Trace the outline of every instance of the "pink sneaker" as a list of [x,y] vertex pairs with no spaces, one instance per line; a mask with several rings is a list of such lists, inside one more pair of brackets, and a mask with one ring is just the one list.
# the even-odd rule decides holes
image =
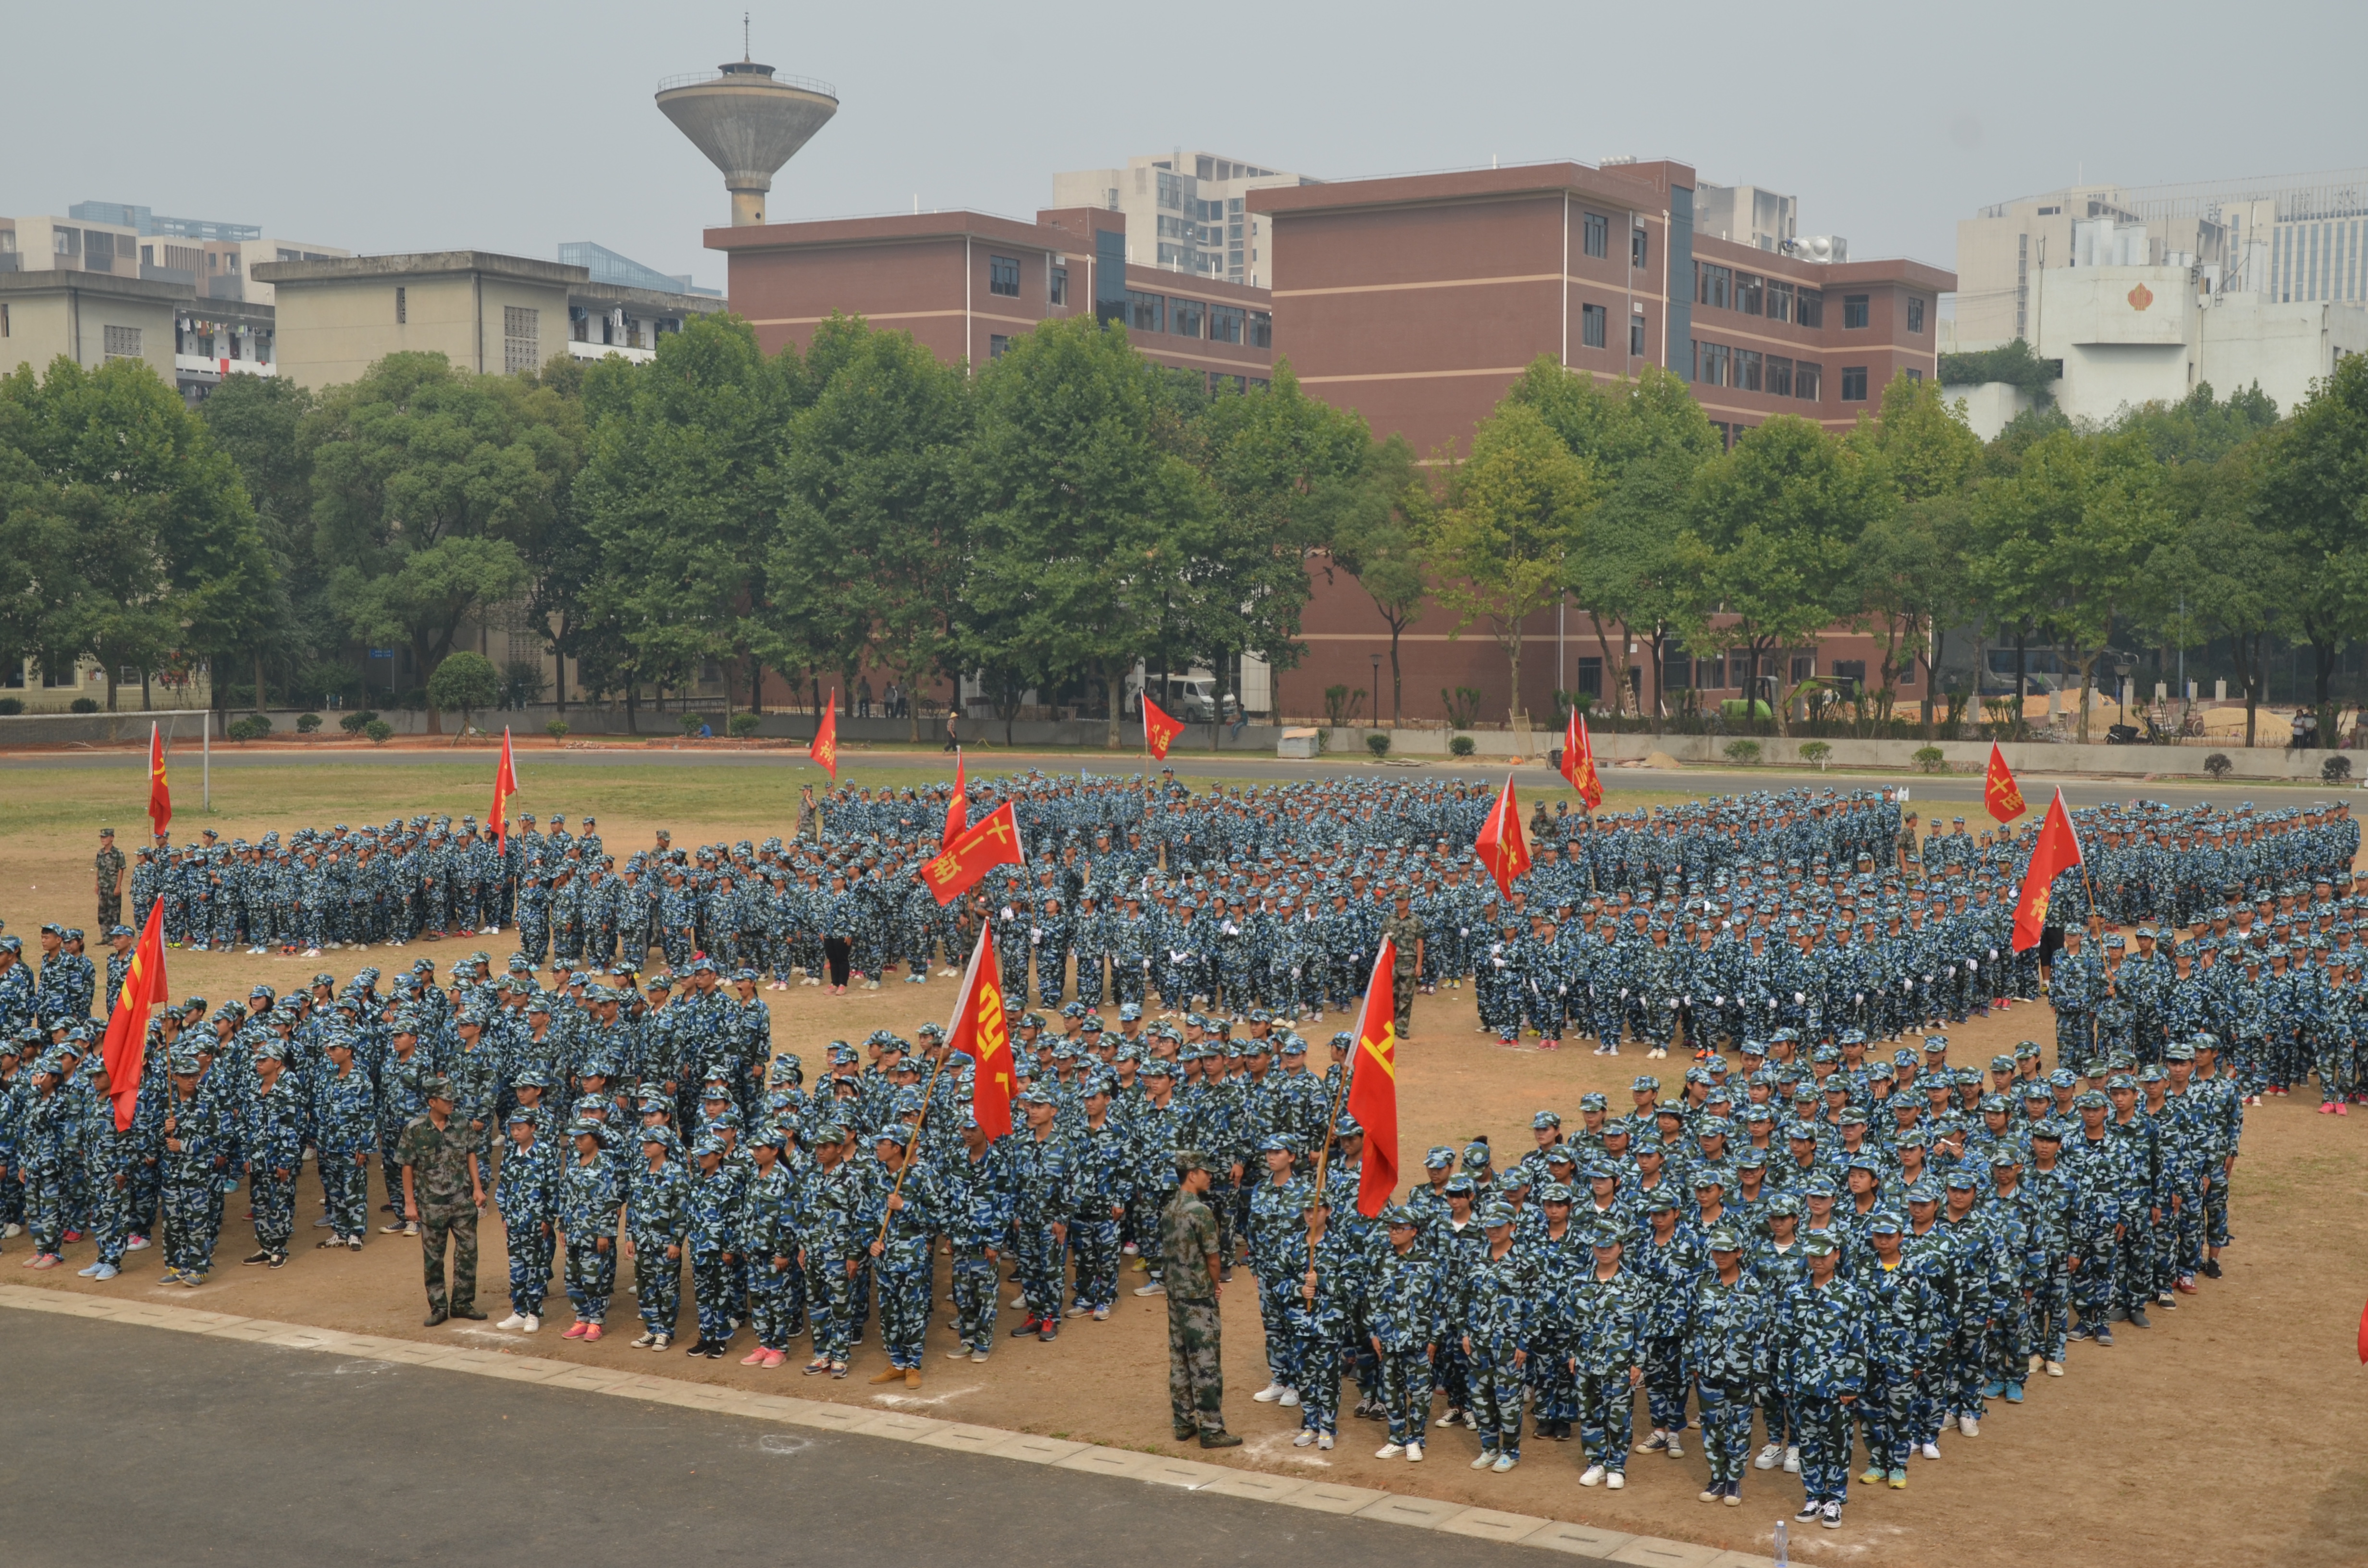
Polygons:
[[582,1322],[578,1322],[572,1324],[563,1335],[564,1339],[580,1339],[586,1337],[592,1325]]
[[764,1365],[767,1352],[760,1346],[741,1359],[740,1364],[744,1366],[759,1367]]
[[763,1352],[762,1367],[767,1369],[776,1369],[783,1365],[787,1357],[783,1351],[768,1349]]
[[593,1324],[586,1326],[582,1338],[587,1343],[598,1342],[603,1335],[602,1324]]
[[56,1255],[43,1253],[36,1256],[26,1267],[38,1270],[47,1270],[59,1267],[63,1260]]

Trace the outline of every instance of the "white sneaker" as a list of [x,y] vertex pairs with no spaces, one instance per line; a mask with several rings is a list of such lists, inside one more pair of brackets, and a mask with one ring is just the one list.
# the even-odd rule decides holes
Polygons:
[[656,1337],[655,1332],[645,1330],[643,1334],[630,1342],[630,1348],[651,1349],[655,1344]]
[[[1319,1436],[1316,1440],[1316,1446],[1319,1450],[1328,1451],[1334,1449],[1336,1440],[1334,1435],[1327,1433]],[[1500,1464],[1500,1468],[1510,1468],[1506,1466]]]
[[983,1347],[971,1353],[970,1359],[973,1364],[985,1364],[988,1359],[988,1351]]
[[1255,1392],[1252,1397],[1257,1403],[1275,1403],[1286,1390],[1278,1383],[1271,1382],[1267,1386]]
[[1823,1506],[1819,1522],[1824,1528],[1839,1528],[1842,1521],[1842,1506],[1838,1502],[1827,1501]]
[[524,1322],[522,1314],[513,1312],[495,1324],[497,1329],[512,1331],[518,1329]]
[[1421,1462],[1424,1458],[1423,1445],[1419,1443],[1411,1443],[1405,1446],[1404,1456],[1407,1462]]
[[2044,1369],[2046,1376],[2061,1378],[2064,1374],[2064,1365],[2061,1361],[2050,1360],[2044,1363]]
[[1607,1471],[1604,1482],[1607,1490],[1622,1490],[1624,1486],[1624,1471]]
[[1488,1470],[1494,1463],[1497,1457],[1493,1450],[1484,1450],[1471,1463],[1469,1468],[1475,1471]]
[[1919,1450],[1921,1457],[1928,1460],[1939,1460],[1941,1456],[1937,1442],[1928,1441],[1921,1445]]
[[946,1358],[955,1360],[961,1360],[968,1358],[973,1353],[971,1347],[966,1345],[959,1345],[952,1350],[946,1353]]
[[1303,1429],[1292,1438],[1292,1447],[1304,1448],[1312,1446],[1315,1440],[1315,1435],[1312,1430]]
[[1782,1467],[1787,1473],[1798,1473],[1800,1466],[1800,1449],[1798,1446],[1786,1446]]
[[523,1316],[520,1327],[521,1332],[531,1334],[538,1331],[541,1324],[540,1315],[529,1313]]
[[1978,1418],[1970,1414],[1961,1414],[1958,1422],[1959,1429],[1962,1435],[1970,1437],[1977,1437],[1979,1433]]
[[1293,1408],[1300,1406],[1301,1399],[1296,1390],[1285,1388],[1277,1402],[1284,1408]]
[[1406,1451],[1404,1447],[1394,1441],[1385,1443],[1375,1451],[1375,1458],[1383,1460],[1396,1459]]
[[1753,1461],[1756,1468],[1764,1471],[1773,1469],[1782,1457],[1782,1446],[1770,1442],[1762,1448]]
[[1666,1449],[1668,1458],[1675,1459],[1683,1458],[1684,1450],[1680,1436],[1676,1433],[1670,1433]]
[[1582,1474],[1579,1483],[1582,1486],[1592,1487],[1601,1483],[1606,1474],[1606,1468],[1599,1463],[1590,1465]]
[[1133,1293],[1137,1297],[1159,1297],[1167,1294],[1163,1282],[1153,1281],[1134,1290]]
[[1499,1452],[1491,1469],[1497,1473],[1506,1473],[1516,1468],[1519,1462],[1518,1457],[1512,1453]]

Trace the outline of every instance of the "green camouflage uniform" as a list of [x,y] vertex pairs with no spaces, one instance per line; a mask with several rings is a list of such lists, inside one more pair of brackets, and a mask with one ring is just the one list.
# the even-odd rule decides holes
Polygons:
[[405,1126],[395,1153],[396,1164],[413,1170],[413,1191],[418,1206],[423,1244],[425,1282],[431,1312],[448,1311],[444,1262],[448,1244],[452,1254],[451,1310],[473,1304],[477,1255],[477,1210],[473,1199],[468,1158],[481,1139],[456,1113],[441,1131],[426,1114],[413,1118]]
[[1169,1315],[1170,1383],[1173,1426],[1178,1436],[1223,1432],[1220,1308],[1207,1260],[1218,1253],[1220,1243],[1216,1216],[1201,1197],[1179,1186],[1160,1215],[1160,1238]]
[[1399,916],[1394,910],[1381,923],[1379,935],[1395,945],[1393,972],[1393,995],[1395,1009],[1395,1028],[1398,1039],[1410,1039],[1411,1011],[1419,979],[1417,956],[1426,930],[1418,914]]

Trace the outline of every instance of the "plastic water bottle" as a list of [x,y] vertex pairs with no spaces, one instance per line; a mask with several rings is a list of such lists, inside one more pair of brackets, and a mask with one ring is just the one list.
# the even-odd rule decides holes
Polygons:
[[1789,1568],[1787,1522],[1780,1519],[1774,1528],[1774,1562],[1777,1568]]

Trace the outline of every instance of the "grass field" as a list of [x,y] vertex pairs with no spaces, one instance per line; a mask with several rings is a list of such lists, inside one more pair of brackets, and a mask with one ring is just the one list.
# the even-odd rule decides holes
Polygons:
[[[1944,1462],[1915,1461],[1907,1493],[1857,1487],[1844,1530],[1792,1532],[1794,1560],[1941,1568],[2018,1568],[2042,1557],[2076,1562],[2332,1568],[2368,1562],[2368,1417],[2352,1338],[2368,1282],[2368,1117],[2317,1118],[2301,1096],[2253,1110],[2235,1194],[2226,1277],[2108,1350],[2076,1346],[2066,1379],[2037,1381],[2024,1406],[1996,1404],[1978,1438],[1943,1437]],[[1110,1323],[1071,1322],[1055,1346],[1006,1341],[985,1367],[942,1360],[952,1336],[936,1325],[921,1395],[874,1395],[862,1380],[879,1365],[875,1335],[846,1383],[699,1361],[630,1351],[628,1329],[592,1347],[557,1339],[563,1307],[533,1339],[472,1327],[464,1343],[775,1392],[871,1403],[1167,1452],[1160,1305],[1123,1295]],[[1325,1456],[1290,1446],[1296,1414],[1247,1399],[1262,1380],[1256,1304],[1241,1288],[1225,1299],[1229,1416],[1250,1441],[1225,1461],[1768,1553],[1771,1524],[1798,1506],[1799,1487],[1781,1472],[1748,1471],[1742,1509],[1699,1506],[1702,1459],[1634,1455],[1625,1493],[1578,1491],[1577,1447],[1531,1439],[1520,1470],[1503,1477],[1470,1473],[1471,1434],[1441,1431],[1420,1471],[1372,1458],[1379,1428],[1346,1418],[1340,1449]],[[1468,990],[1421,999],[1399,1069],[1406,1165],[1424,1147],[1486,1133],[1508,1158],[1529,1146],[1531,1111],[1549,1106],[1574,1120],[1580,1095],[1600,1089],[1621,1105],[1639,1058],[1503,1048],[1477,1034]],[[284,1271],[239,1268],[250,1236],[233,1197],[213,1278],[197,1293],[156,1285],[157,1253],[135,1254],[123,1278],[102,1288],[59,1271],[8,1278],[387,1335],[449,1336],[421,1329],[417,1256],[402,1238],[372,1234],[361,1256],[301,1251]],[[807,769],[570,766],[537,771],[525,756],[523,809],[594,813],[609,846],[631,849],[666,825],[678,844],[788,833]],[[141,829],[145,779],[135,757],[123,771],[9,770],[0,802],[0,917],[27,937],[43,919],[88,924],[96,828]],[[224,835],[484,809],[490,768],[483,754],[451,767],[329,765],[218,769],[211,824]],[[814,1062],[825,1042],[946,1017],[954,993],[942,978],[914,987],[898,979],[878,992],[768,994],[777,1045]],[[508,942],[486,937],[307,959],[172,952],[171,992],[223,999],[261,980],[285,991],[318,970],[451,960],[479,946],[505,959]],[[2022,1006],[1952,1031],[1952,1060],[1980,1063],[2022,1037],[2053,1041],[2044,1005]],[[506,1268],[498,1222],[486,1222],[480,1277],[492,1303]],[[176,839],[195,836],[195,769],[183,770]],[[309,1172],[300,1187],[298,1246],[305,1246],[319,1194]],[[609,1323],[630,1324],[632,1303],[621,1289]],[[1614,794],[1616,807],[1687,797]],[[942,776],[918,761],[894,778]],[[88,1244],[68,1249],[68,1269],[88,1261]]]

